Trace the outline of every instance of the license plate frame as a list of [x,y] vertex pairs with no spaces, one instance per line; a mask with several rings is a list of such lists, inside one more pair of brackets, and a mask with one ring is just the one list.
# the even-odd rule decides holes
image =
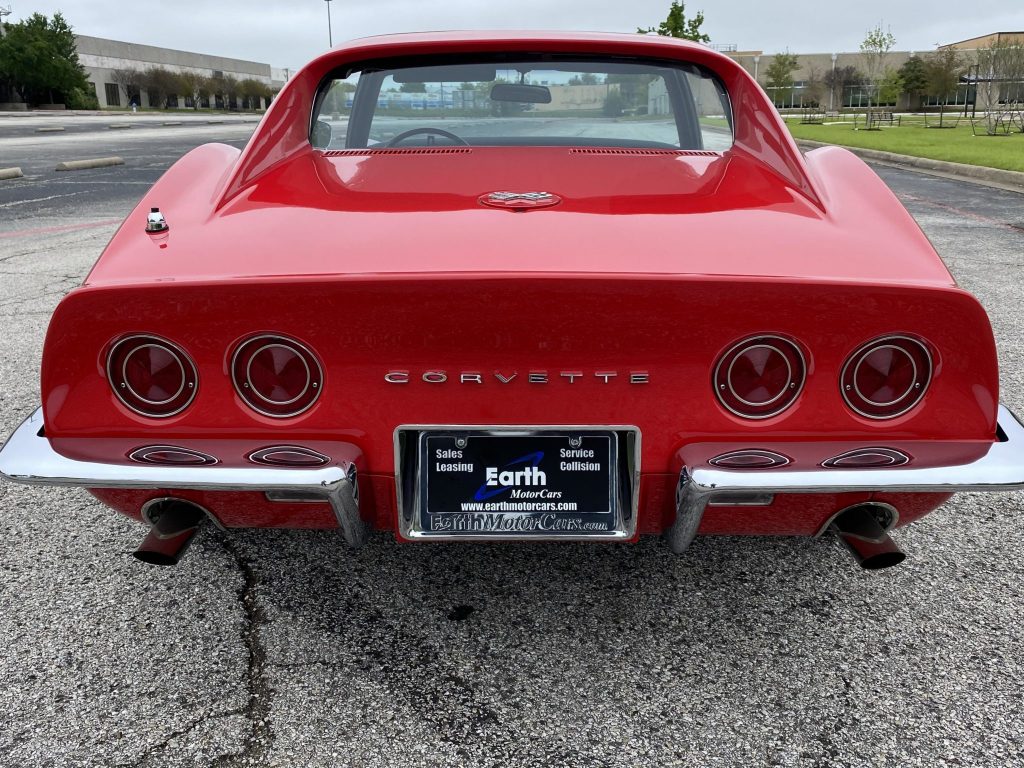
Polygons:
[[[395,429],[395,463],[400,536],[408,540],[505,540],[621,541],[635,537],[639,478],[640,430],[631,426],[495,426],[407,425]],[[502,468],[500,461],[538,452],[525,449],[542,446],[546,452],[556,448],[556,456],[519,464],[525,471],[531,464],[543,475],[553,475],[544,487],[563,493],[560,500],[521,497],[513,500],[497,483],[486,489],[504,501],[505,508],[466,510],[452,504],[479,500],[467,498],[472,490],[484,491],[485,467],[478,462],[491,458],[497,470]],[[463,455],[445,455],[455,465],[470,463],[474,465],[468,473],[457,467],[453,477],[443,477],[429,462],[438,460],[436,450],[453,451],[461,439]],[[589,451],[597,448],[604,442],[608,453],[597,450],[594,456],[569,457],[569,462],[604,464],[600,469],[562,469],[560,449]],[[577,510],[539,508],[543,504],[577,504]],[[452,486],[432,495],[442,481]],[[485,494],[479,503],[499,504]]]

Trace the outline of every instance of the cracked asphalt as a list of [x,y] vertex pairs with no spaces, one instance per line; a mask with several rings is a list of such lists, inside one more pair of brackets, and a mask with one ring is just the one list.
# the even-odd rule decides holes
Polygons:
[[[808,766],[1015,766],[1024,764],[1024,547],[1022,495],[963,495],[898,535],[910,558],[899,569],[862,573],[834,540],[700,538],[685,557],[674,557],[655,539],[634,546],[536,545],[398,545],[384,533],[353,554],[334,531],[205,531],[177,569],[153,569],[131,559],[142,527],[107,510],[83,491],[0,485],[0,765],[5,766]],[[177,130],[83,131],[41,135],[0,120],[0,166],[22,165],[29,178],[0,184],[0,427],[5,436],[38,403],[38,363],[47,320],[60,297],[79,282],[144,187],[190,146],[209,140],[244,141],[252,125],[185,125]],[[1024,280],[1024,195],[888,168],[877,170],[909,207],[964,287],[979,296],[991,315],[1000,348],[1004,402],[1024,414]],[[126,166],[58,175],[51,168],[58,160],[122,153]]]

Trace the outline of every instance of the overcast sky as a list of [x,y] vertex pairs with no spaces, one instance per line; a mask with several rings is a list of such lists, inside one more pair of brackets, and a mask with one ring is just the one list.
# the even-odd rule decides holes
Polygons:
[[[1024,30],[1024,0],[823,0],[819,2],[791,0],[687,0],[687,12],[705,11],[705,30],[715,43],[736,44],[743,50],[756,49],[769,53],[787,49],[799,53],[857,50],[866,30],[881,21],[896,35],[897,49],[925,51],[935,46],[991,32]],[[78,33],[258,61],[294,69],[329,46],[325,0],[84,0],[0,0],[0,6],[13,6],[12,21],[37,11],[48,14],[60,9]],[[332,0],[331,7],[335,43],[355,37],[392,32],[450,29],[513,28],[630,31],[664,20],[671,0],[343,0]]]

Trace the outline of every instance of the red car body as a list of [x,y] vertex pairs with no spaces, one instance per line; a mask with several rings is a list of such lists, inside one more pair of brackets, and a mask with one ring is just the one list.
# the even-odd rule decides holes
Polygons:
[[[34,432],[60,457],[81,465],[128,466],[140,445],[170,445],[215,457],[221,469],[258,470],[248,458],[256,449],[277,445],[302,446],[358,470],[358,513],[364,526],[414,539],[400,523],[397,430],[406,425],[518,426],[623,425],[638,436],[634,519],[622,539],[670,531],[679,523],[684,484],[711,470],[709,460],[736,451],[770,451],[787,458],[786,467],[722,468],[741,485],[713,499],[721,478],[708,480],[697,523],[700,534],[818,535],[845,509],[873,508],[884,531],[928,514],[960,487],[1018,488],[1017,456],[999,455],[999,470],[985,476],[1017,422],[999,410],[996,350],[986,312],[952,277],[912,218],[866,164],[839,147],[800,154],[769,99],[735,62],[701,45],[638,35],[503,32],[383,36],[347,44],[320,56],[290,79],[243,150],[208,144],[185,155],[149,191],[112,240],[81,287],[62,300],[51,322],[42,362],[42,423]],[[658,152],[563,147],[483,147],[433,152],[314,149],[309,118],[318,88],[330,72],[362,60],[506,52],[590,54],[690,62],[714,72],[730,95],[734,141],[729,150]],[[287,495],[276,501],[258,489],[111,482],[91,485],[103,503],[136,519],[149,501],[172,497],[194,502],[224,527],[336,528],[340,521],[330,503]],[[232,354],[244,340],[262,332],[296,340],[314,352],[323,367],[321,393],[313,406],[293,418],[274,418],[249,408],[231,379]],[[805,379],[794,403],[777,415],[752,420],[731,412],[715,394],[716,365],[738,341],[768,336],[792,340],[804,357]],[[107,369],[112,344],[134,333],[173,341],[193,361],[199,378],[193,401],[177,415],[153,420],[132,411],[114,393]],[[906,413],[886,420],[866,417],[848,406],[841,390],[844,367],[862,344],[895,335],[923,340],[934,366],[923,397]],[[882,447],[908,460],[866,462],[800,489],[792,477],[825,478],[824,461],[848,452]],[[561,199],[549,208],[507,210],[480,204],[494,190],[547,190]],[[4,474],[43,483],[42,475],[13,466],[10,443]],[[159,207],[170,228],[147,233],[146,213]],[[984,477],[949,478],[949,467],[976,468]]]

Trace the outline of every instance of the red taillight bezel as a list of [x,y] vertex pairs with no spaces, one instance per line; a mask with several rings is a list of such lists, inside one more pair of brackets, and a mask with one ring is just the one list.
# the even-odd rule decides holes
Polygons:
[[[106,372],[108,381],[114,394],[122,404],[134,413],[150,418],[169,418],[182,412],[191,404],[198,390],[198,373],[195,365],[181,347],[163,338],[146,334],[136,334],[119,339],[111,346],[106,359]],[[178,367],[177,371],[171,370],[170,375],[178,380],[171,385],[175,392],[162,399],[155,399],[140,392],[143,387],[139,381],[133,381],[133,366],[153,366],[153,353],[158,353],[174,361]],[[157,375],[151,371],[150,376]]]
[[[841,393],[847,406],[857,415],[874,420],[886,420],[896,418],[909,412],[919,404],[928,390],[934,371],[933,355],[927,344],[920,339],[907,335],[888,335],[871,340],[860,346],[848,357],[841,370],[839,384]],[[899,365],[899,375],[905,376],[906,384],[900,383],[899,388],[903,390],[895,395],[887,395],[885,400],[872,399],[880,390],[864,393],[865,385],[872,371],[863,369],[865,365],[872,365],[871,358],[880,358],[878,363],[890,365],[888,374],[881,374],[875,363],[875,376],[894,376],[892,366]]]
[[[236,392],[249,408],[262,415],[274,418],[290,418],[308,411],[317,401],[323,388],[323,370],[318,358],[310,348],[297,340],[277,334],[262,334],[247,339],[237,346],[231,358],[230,368],[232,381]],[[296,393],[288,392],[288,398],[276,398],[258,383],[253,381],[253,364],[256,359],[270,357],[275,366],[280,362],[282,353],[291,355],[288,366],[297,361],[303,368],[294,368],[303,376],[303,387]]]
[[[718,402],[729,412],[742,418],[760,420],[777,416],[794,404],[803,390],[807,373],[807,366],[803,351],[793,340],[777,335],[763,334],[744,339],[734,344],[720,356],[712,375],[712,384]],[[777,371],[782,371],[780,363],[785,366],[785,373],[772,384],[772,389],[765,394],[770,396],[758,400],[752,399],[750,391],[739,392],[743,387],[737,380],[740,373],[736,365],[755,365],[759,362],[770,365]],[[759,354],[762,360],[755,360]]]

